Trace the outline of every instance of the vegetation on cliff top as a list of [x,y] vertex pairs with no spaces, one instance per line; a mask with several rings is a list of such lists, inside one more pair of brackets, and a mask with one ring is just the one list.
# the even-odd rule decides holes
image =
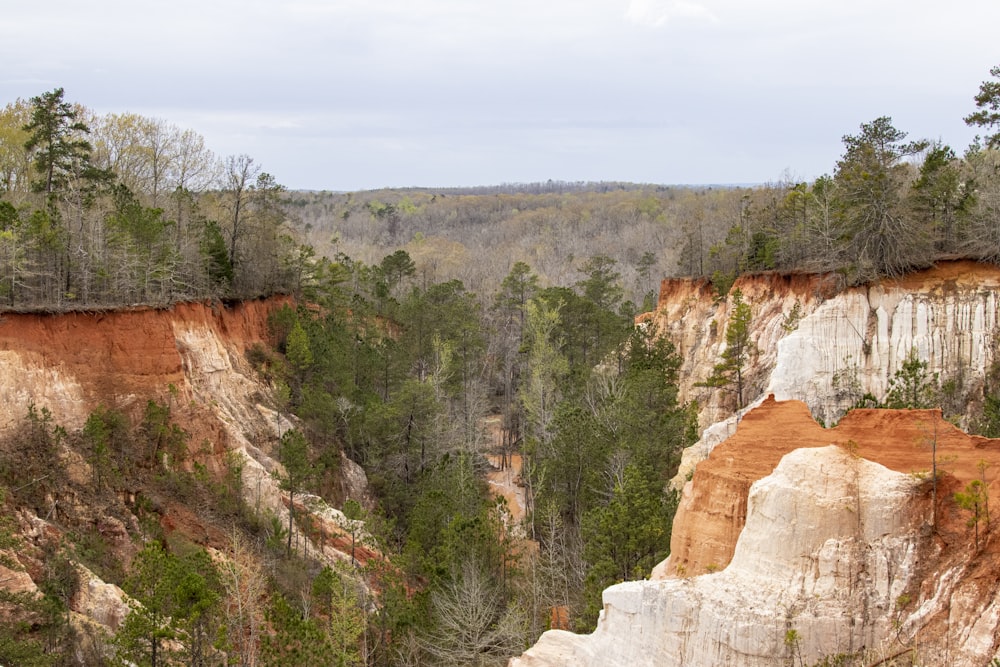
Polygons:
[[81,106],[66,101],[61,87],[25,101],[15,101],[0,111],[0,306],[10,310],[55,310],[104,308],[139,304],[156,305],[206,298],[243,298],[290,291],[300,282],[307,250],[299,246],[286,226],[281,198],[284,188],[247,155],[232,156],[218,162],[198,134],[133,114],[96,115]]

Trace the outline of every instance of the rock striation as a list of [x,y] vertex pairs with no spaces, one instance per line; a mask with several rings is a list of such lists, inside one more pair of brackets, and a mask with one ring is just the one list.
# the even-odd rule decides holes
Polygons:
[[605,590],[604,610],[596,633],[578,638],[566,633],[547,633],[530,651],[510,664],[514,667],[543,665],[666,666],[710,667],[716,665],[771,666],[795,655],[810,665],[821,658],[880,646],[890,638],[894,601],[907,589],[916,570],[920,541],[919,482],[834,446],[795,450],[784,457],[773,473],[753,483],[749,496],[747,520],[729,566],[716,574],[624,583]]
[[[1000,332],[1000,267],[956,260],[901,279],[845,288],[837,275],[792,275],[770,274],[740,277],[735,284],[752,308],[751,338],[758,351],[747,369],[743,404],[753,407],[772,394],[779,400],[802,400],[820,424],[833,425],[866,392],[881,399],[886,393],[891,379],[912,351],[928,365],[927,370],[950,388],[950,410],[966,415],[961,424],[981,406],[983,382],[993,363]],[[733,392],[697,386],[707,378],[725,347],[725,329],[731,302],[718,299],[706,280],[669,279],[662,282],[657,311],[640,318],[655,325],[675,343],[682,360],[680,375],[681,399],[698,401],[702,439],[685,453],[675,485],[678,489],[696,466],[717,445],[735,432],[737,403]]]

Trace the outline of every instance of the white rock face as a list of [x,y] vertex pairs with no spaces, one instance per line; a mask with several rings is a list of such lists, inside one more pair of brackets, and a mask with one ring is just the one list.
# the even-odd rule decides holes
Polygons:
[[877,648],[892,639],[895,602],[914,576],[921,516],[914,511],[917,480],[831,447],[797,450],[785,456],[773,474],[758,481],[751,489],[747,521],[731,564],[722,572],[683,579],[629,582],[605,590],[604,608],[595,633],[584,637],[556,630],[545,633],[536,645],[510,663],[511,667],[567,666],[622,667],[716,667],[770,667],[790,658],[789,631],[795,631],[804,665],[828,656]]
[[[750,408],[772,394],[779,400],[802,400],[819,423],[834,424],[865,392],[883,398],[893,376],[913,350],[941,382],[954,381],[957,387],[956,404],[975,409],[1000,333],[1000,272],[971,263],[959,263],[938,275],[932,273],[910,284],[886,283],[842,290],[824,298],[814,285],[785,284],[773,278],[747,277],[737,282],[753,312],[751,338],[760,353],[748,369],[744,402]],[[679,489],[695,467],[719,443],[734,432],[740,416],[732,414],[732,401],[724,391],[696,386],[705,379],[725,348],[725,323],[729,317],[729,303],[715,303],[708,294],[677,294],[678,304],[663,296],[654,320],[675,343],[682,357],[681,400],[697,400],[701,408],[699,420],[703,429],[701,440],[683,453],[681,468],[671,485]]]
[[837,420],[861,393],[869,392],[877,397],[884,396],[894,373],[913,350],[942,381],[961,377],[966,390],[981,387],[985,373],[992,361],[998,326],[998,291],[996,285],[986,284],[964,289],[918,292],[883,286],[851,290],[821,304],[801,320],[797,328],[776,343],[777,358],[764,393],[773,393],[778,400],[797,399],[807,403],[818,421],[830,423]]
[[93,621],[112,632],[117,631],[123,621],[130,611],[127,601],[127,597],[120,587],[105,582],[92,572],[78,563],[77,568],[80,575],[80,586],[71,606],[73,611]]

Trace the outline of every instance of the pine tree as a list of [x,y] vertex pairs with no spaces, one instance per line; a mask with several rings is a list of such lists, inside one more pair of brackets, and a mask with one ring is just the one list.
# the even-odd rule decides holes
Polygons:
[[92,145],[83,137],[91,131],[86,124],[77,119],[78,113],[72,104],[64,101],[64,88],[57,88],[52,91],[30,98],[33,108],[30,122],[23,129],[31,134],[24,147],[34,155],[35,168],[42,178],[32,183],[32,190],[50,195],[65,186],[69,178],[89,163]]
[[741,290],[737,288],[732,293],[732,307],[725,334],[726,346],[721,356],[721,360],[714,366],[712,374],[698,386],[719,387],[732,387],[737,399],[737,409],[742,409],[744,405],[745,371],[751,359],[757,352],[756,347],[750,338],[752,318],[752,310],[750,304],[744,302]]
[[313,473],[312,465],[309,456],[308,443],[303,433],[296,429],[288,430],[282,437],[279,446],[278,455],[279,461],[284,468],[284,473],[278,477],[281,489],[287,491],[289,495],[289,517],[286,555],[291,557],[295,513],[294,498],[295,494],[302,490],[303,486]]

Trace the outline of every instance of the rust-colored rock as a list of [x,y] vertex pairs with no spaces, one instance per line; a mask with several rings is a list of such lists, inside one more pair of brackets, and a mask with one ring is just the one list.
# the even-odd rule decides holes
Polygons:
[[[929,476],[933,464],[932,451],[936,440],[939,472],[946,474],[949,480],[941,483],[938,506],[949,505],[949,493],[980,477],[980,462],[987,463],[986,474],[992,498],[1000,497],[1000,441],[968,435],[941,418],[940,410],[884,410],[864,409],[851,411],[835,428],[825,429],[814,420],[805,404],[798,401],[779,402],[770,397],[759,406],[745,415],[734,435],[715,447],[708,459],[698,465],[691,483],[686,485],[673,529],[670,560],[657,571],[662,576],[678,573],[698,574],[723,567],[728,564],[745,521],[747,497],[752,483],[771,473],[784,455],[795,449],[835,444],[895,471]],[[939,508],[940,529],[947,531],[963,531],[963,518]]]
[[281,298],[226,305],[219,303],[197,303],[177,304],[168,309],[143,309],[109,312],[50,314],[4,314],[0,319],[0,430],[11,428],[26,415],[29,403],[49,409],[57,422],[70,428],[78,427],[98,405],[124,409],[153,397],[164,401],[171,385],[188,401],[195,397],[185,377],[179,329],[205,329],[213,331],[234,350],[244,351],[254,343],[268,340],[267,315],[289,300]]

